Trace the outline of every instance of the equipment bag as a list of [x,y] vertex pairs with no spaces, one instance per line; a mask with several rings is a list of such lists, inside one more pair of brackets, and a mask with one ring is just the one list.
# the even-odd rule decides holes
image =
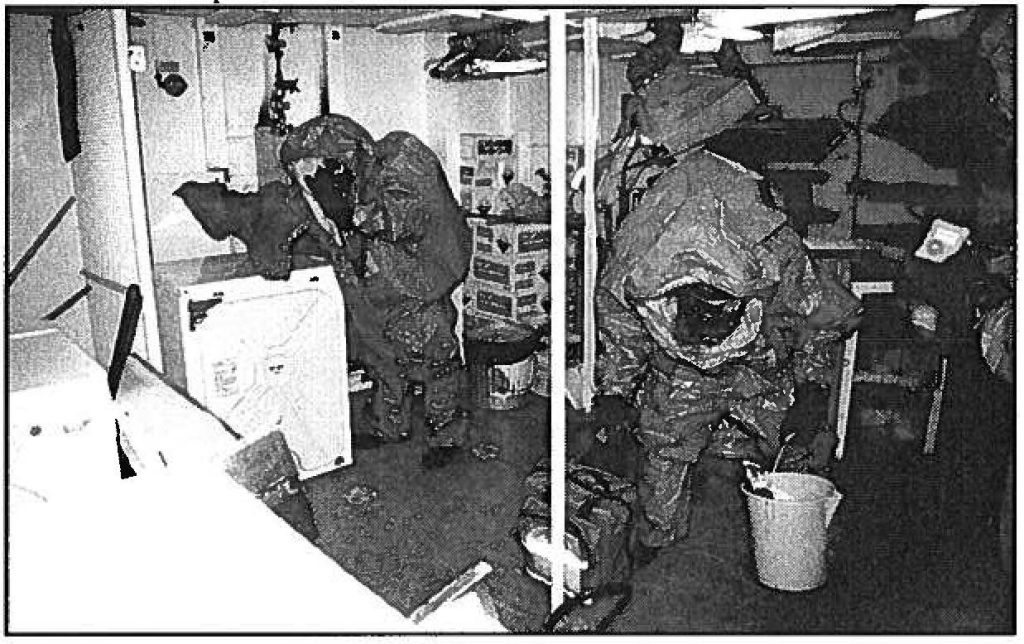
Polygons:
[[[625,579],[630,571],[629,540],[633,524],[634,508],[637,497],[636,486],[631,482],[598,468],[569,463],[566,473],[566,534],[569,547],[586,565],[579,571],[578,588],[569,588],[575,595],[592,591],[608,583]],[[542,460],[525,480],[528,495],[519,513],[516,534],[524,552],[527,573],[550,584],[550,562],[539,559],[536,551],[527,547],[527,536],[538,529],[543,529],[546,540],[550,523],[550,466]]]

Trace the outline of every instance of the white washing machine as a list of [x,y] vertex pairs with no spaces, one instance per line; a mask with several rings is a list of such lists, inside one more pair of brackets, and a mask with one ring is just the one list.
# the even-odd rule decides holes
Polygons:
[[331,266],[315,265],[296,268],[287,281],[268,280],[254,273],[244,255],[225,255],[164,263],[155,265],[161,345],[166,375],[190,395],[247,439],[275,430],[282,431],[294,455],[302,480],[352,463],[350,434],[344,300]]

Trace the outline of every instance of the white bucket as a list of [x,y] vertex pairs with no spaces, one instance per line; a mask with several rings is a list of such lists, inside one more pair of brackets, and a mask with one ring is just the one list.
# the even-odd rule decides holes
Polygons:
[[[558,559],[558,553],[553,553],[550,536],[550,528],[543,526],[539,526],[529,530],[522,538],[522,542],[530,556],[526,568],[527,574],[547,584],[551,583],[552,560]],[[573,535],[565,533],[565,551],[559,554],[568,556],[564,566],[564,585],[567,592],[572,595],[580,594],[582,586],[581,574],[588,566],[588,562],[583,558],[578,540]]]
[[474,366],[477,394],[477,404],[483,408],[497,410],[509,410],[518,408],[524,397],[530,390],[534,375],[534,356],[530,355],[524,359],[512,364],[498,364],[486,366]]
[[793,473],[772,473],[764,476],[765,483],[774,493],[776,498],[770,499],[754,494],[744,485],[742,489],[746,495],[754,544],[754,551],[759,581],[769,587],[786,591],[808,591],[819,587],[826,582],[826,530],[842,496],[828,479],[809,474]]

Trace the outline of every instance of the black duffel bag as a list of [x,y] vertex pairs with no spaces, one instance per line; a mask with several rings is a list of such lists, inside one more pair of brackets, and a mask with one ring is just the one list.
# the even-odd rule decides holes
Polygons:
[[[568,464],[566,472],[566,538],[570,550],[586,564],[576,580],[572,574],[567,576],[566,587],[573,595],[585,594],[613,582],[621,581],[629,577],[631,566],[629,543],[634,520],[634,512],[637,496],[636,487],[632,482],[596,467],[574,464]],[[515,534],[523,550],[526,563],[525,572],[550,584],[550,561],[540,556],[528,543],[535,543],[538,537],[545,542],[550,542],[550,468],[546,460],[536,466],[525,481],[528,495],[520,511]]]

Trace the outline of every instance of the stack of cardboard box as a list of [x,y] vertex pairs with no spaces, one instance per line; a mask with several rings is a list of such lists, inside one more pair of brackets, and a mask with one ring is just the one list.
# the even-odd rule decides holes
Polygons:
[[529,324],[535,326],[543,323],[548,317],[550,290],[550,224],[518,223],[494,219],[470,218],[468,222],[473,231],[473,252],[470,270],[465,283],[464,295],[467,315],[512,322]]

